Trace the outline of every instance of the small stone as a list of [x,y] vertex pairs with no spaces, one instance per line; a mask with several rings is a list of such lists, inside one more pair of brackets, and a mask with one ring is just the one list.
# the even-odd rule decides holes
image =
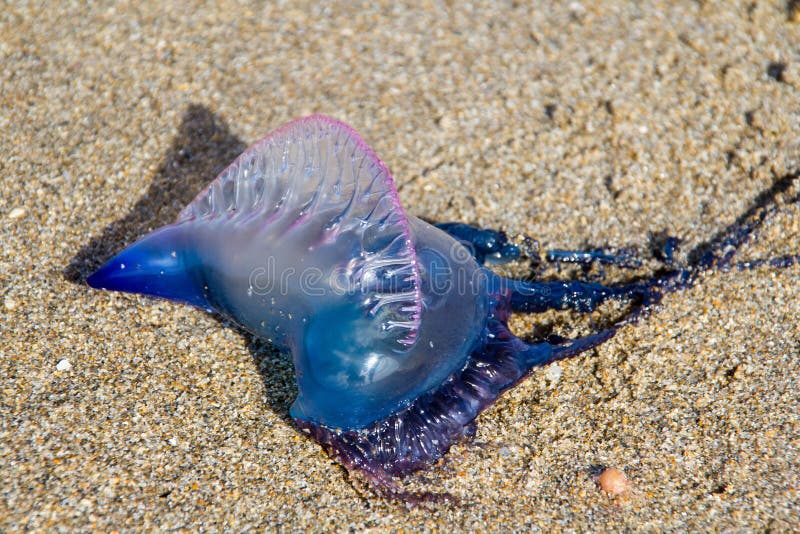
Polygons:
[[439,120],[439,125],[442,130],[452,130],[456,126],[456,122],[452,116],[447,114],[443,114]]
[[62,359],[57,363],[56,368],[57,371],[66,371],[70,370],[72,366],[68,359]]
[[558,381],[562,375],[563,369],[557,364],[553,364],[549,366],[545,372],[545,376],[546,380],[552,383],[558,382]]
[[13,209],[8,213],[8,218],[12,220],[16,220],[21,218],[25,216],[27,212],[24,208],[18,207]]
[[6,297],[4,300],[4,306],[7,310],[11,311],[15,310],[18,306],[18,304],[14,299],[10,297]]
[[630,482],[623,471],[615,468],[607,468],[597,476],[596,481],[601,489],[613,497],[617,497],[626,494],[630,489]]

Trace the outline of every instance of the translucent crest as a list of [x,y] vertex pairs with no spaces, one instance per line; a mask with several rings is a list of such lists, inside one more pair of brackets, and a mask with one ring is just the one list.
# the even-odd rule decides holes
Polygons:
[[379,338],[398,343],[400,350],[413,345],[420,325],[421,304],[419,272],[406,214],[401,206],[390,172],[355,131],[345,124],[324,116],[316,115],[291,122],[255,144],[242,154],[182,211],[177,222],[195,220],[224,220],[224,224],[235,224],[256,219],[263,224],[279,223],[283,229],[305,224],[320,225],[322,243],[335,243],[347,267],[343,272],[340,289],[354,296],[364,314],[376,324]]

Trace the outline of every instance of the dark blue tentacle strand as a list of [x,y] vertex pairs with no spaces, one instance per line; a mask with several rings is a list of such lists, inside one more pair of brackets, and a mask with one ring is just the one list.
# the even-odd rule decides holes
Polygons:
[[[569,281],[530,282],[506,279],[501,280],[511,291],[510,306],[515,311],[539,313],[551,309],[561,310],[570,309],[588,313],[610,299],[636,301],[643,308],[656,304],[668,293],[691,286],[701,272],[709,270],[747,270],[765,265],[777,268],[788,267],[800,262],[800,255],[791,255],[771,259],[736,262],[732,260],[743,244],[747,242],[768,217],[777,211],[776,206],[766,206],[755,210],[747,217],[728,228],[718,237],[692,255],[691,264],[686,267],[675,267],[646,280],[610,286],[592,282]],[[557,261],[568,261],[579,263],[595,261],[612,263],[620,266],[626,256],[607,256],[600,249],[584,253],[560,251],[549,252],[548,256]],[[674,265],[673,254],[678,241],[669,237],[664,246],[664,262],[668,267]],[[640,309],[627,318],[626,323],[634,321],[643,313]]]
[[646,306],[659,302],[665,293],[684,287],[691,283],[692,271],[681,270],[662,277],[658,277],[642,282],[608,286],[596,282],[564,281],[530,282],[515,280],[505,280],[511,290],[510,304],[513,311],[540,313],[550,309],[561,310],[571,309],[581,312],[591,312],[609,299],[623,300],[628,299]]
[[440,223],[434,225],[460,241],[469,249],[477,261],[482,264],[487,262],[494,263],[503,263],[520,258],[521,254],[519,247],[509,242],[506,233],[501,231],[479,228],[462,223]]
[[792,266],[796,264],[800,264],[800,255],[789,255],[776,258],[753,260],[735,263],[733,267],[740,271],[749,270],[765,266],[777,268],[784,268]]
[[601,345],[613,337],[617,331],[617,326],[583,337],[576,339],[568,344],[560,345],[555,345],[545,342],[533,343],[523,355],[529,370],[535,367],[540,367],[561,360],[570,358],[597,347]]
[[616,252],[603,248],[593,250],[585,251],[564,250],[558,249],[548,250],[545,254],[545,261],[552,263],[569,263],[581,265],[589,265],[595,263],[602,265],[612,265],[623,268],[629,268],[633,269],[641,267],[643,261],[627,251]]

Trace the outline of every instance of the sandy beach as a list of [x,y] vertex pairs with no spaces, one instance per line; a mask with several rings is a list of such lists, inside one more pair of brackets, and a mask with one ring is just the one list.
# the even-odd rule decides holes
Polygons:
[[[296,428],[287,412],[296,394],[291,359],[211,314],[155,299],[92,290],[84,277],[139,236],[173,220],[185,204],[247,146],[292,119],[320,112],[353,125],[391,170],[407,213],[433,221],[461,221],[535,239],[539,249],[627,247],[648,260],[635,275],[653,274],[653,245],[668,235],[682,239],[676,261],[690,263],[732,225],[766,209],[770,215],[737,257],[743,261],[800,254],[800,11],[797,1],[575,1],[321,5],[316,2],[223,2],[213,9],[195,3],[9,4],[0,16],[0,531],[262,530],[538,532],[703,531],[800,531],[800,266],[706,273],[693,288],[669,295],[652,313],[597,349],[537,373],[480,416],[475,441],[456,446],[437,466],[403,481],[408,490],[450,493],[459,502],[413,506],[379,497]],[[516,333],[574,335],[588,332],[614,309],[586,316],[566,312],[513,318]],[[631,483],[628,493],[613,498],[598,488],[595,475],[606,466],[622,470]],[[531,275],[529,261],[498,267],[503,274]],[[611,282],[632,275],[610,270]],[[569,278],[574,269],[547,274]]]

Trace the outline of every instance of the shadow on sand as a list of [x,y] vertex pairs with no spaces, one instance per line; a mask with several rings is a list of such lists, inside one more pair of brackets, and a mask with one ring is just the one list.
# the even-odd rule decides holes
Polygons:
[[[147,190],[126,215],[108,225],[99,236],[94,237],[79,250],[62,271],[64,278],[75,284],[85,284],[85,278],[123,249],[150,231],[173,222],[182,209],[215,177],[246,148],[246,144],[229,130],[224,120],[204,106],[193,104],[184,113],[178,132],[167,150]],[[266,388],[267,401],[276,414],[289,421],[288,409],[296,394],[296,387],[290,358],[218,315],[213,315],[221,324],[235,329],[244,337],[252,357],[260,372]]]

